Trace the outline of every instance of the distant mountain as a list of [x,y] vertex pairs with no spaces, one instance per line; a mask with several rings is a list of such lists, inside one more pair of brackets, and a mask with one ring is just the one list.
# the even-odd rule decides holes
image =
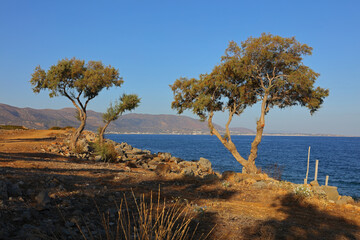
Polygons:
[[[130,113],[122,116],[116,121],[112,122],[108,128],[108,132],[127,133],[144,133],[167,134],[209,134],[209,130],[206,122],[202,122],[196,119],[184,116],[174,115],[162,115],[138,114]],[[71,108],[66,108],[58,110],[46,109],[19,108],[0,103],[0,124],[7,125],[21,125],[33,129],[47,129],[54,126],[64,127],[67,126],[72,126],[77,127],[79,124],[75,117],[75,109]],[[101,113],[89,110],[87,111],[88,115],[86,129],[96,131],[99,126],[103,124],[102,122]],[[254,134],[254,132],[245,128],[234,128],[232,130],[234,134]],[[224,129],[217,125],[214,126],[222,132]]]

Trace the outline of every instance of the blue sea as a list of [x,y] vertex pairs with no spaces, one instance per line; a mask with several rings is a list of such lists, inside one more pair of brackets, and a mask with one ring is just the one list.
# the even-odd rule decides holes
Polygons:
[[[258,155],[256,162],[257,167],[264,169],[269,169],[276,164],[281,168],[283,168],[282,179],[296,183],[303,183],[306,173],[308,153],[309,146],[311,147],[310,158],[309,182],[314,179],[315,167],[315,159],[319,160],[318,181],[321,185],[325,184],[326,175],[329,175],[329,185],[337,186],[340,194],[360,198],[360,137],[325,137],[303,136],[263,136],[262,142],[259,146]],[[203,135],[142,135],[120,134],[107,134],[106,137],[117,142],[126,142],[134,147],[149,150],[154,153],[161,152],[169,152],[173,156],[181,158],[185,160],[197,160],[201,157],[209,159],[212,163],[214,170],[221,172],[229,170],[234,171],[241,172],[242,168],[241,166],[215,136]],[[247,158],[254,136],[233,136],[232,140],[237,147],[239,152],[243,157]]]

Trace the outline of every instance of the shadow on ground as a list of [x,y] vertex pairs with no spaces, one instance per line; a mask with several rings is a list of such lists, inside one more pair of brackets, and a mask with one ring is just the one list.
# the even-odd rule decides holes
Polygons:
[[356,224],[341,217],[334,216],[322,210],[311,204],[307,203],[291,193],[280,198],[280,206],[273,206],[278,208],[278,212],[286,216],[283,220],[273,219],[269,219],[265,221],[261,221],[254,225],[246,228],[244,232],[244,239],[301,239],[305,240],[322,239],[330,240],[343,239],[360,239],[360,228]]
[[[291,194],[280,197],[274,207],[282,217],[273,218],[262,221],[244,218],[240,212],[233,214],[228,218],[215,210],[205,210],[200,206],[195,206],[196,201],[205,200],[226,202],[231,201],[232,197],[242,191],[242,189],[232,190],[221,186],[218,179],[203,179],[184,177],[169,179],[158,177],[154,174],[152,178],[147,178],[138,172],[126,173],[121,169],[117,170],[104,168],[105,164],[92,164],[91,168],[81,167],[74,169],[56,168],[55,165],[48,168],[24,168],[8,167],[0,169],[1,174],[0,181],[4,182],[9,194],[8,199],[2,199],[0,206],[0,228],[4,230],[0,234],[0,239],[25,239],[29,238],[50,239],[106,239],[106,233],[116,231],[119,204],[126,199],[131,217],[139,218],[136,204],[132,192],[138,201],[143,193],[149,205],[150,198],[155,204],[158,200],[157,195],[160,187],[161,201],[166,201],[166,206],[170,207],[173,203],[178,201],[190,207],[195,219],[191,220],[189,234],[196,230],[194,239],[200,239],[200,236],[205,236],[217,225],[213,233],[207,239],[327,239],[331,240],[340,239],[360,239],[360,230],[357,225],[341,217],[331,215],[315,206],[300,200]],[[0,161],[18,160],[47,161],[56,163],[56,160],[38,159],[46,155],[28,154],[16,154],[0,153]],[[37,195],[43,191],[50,196],[46,201],[40,201]],[[152,199],[151,192],[155,194]]]

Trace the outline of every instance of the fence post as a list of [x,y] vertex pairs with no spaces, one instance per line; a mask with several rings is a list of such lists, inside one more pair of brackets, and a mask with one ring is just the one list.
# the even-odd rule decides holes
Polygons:
[[319,160],[316,160],[315,169],[315,174],[314,181],[317,181],[318,170],[318,166]]
[[310,152],[311,147],[309,145],[308,154],[307,167],[306,178],[304,180],[304,184],[307,184],[309,170],[309,166]]
[[326,175],[325,186],[328,186],[328,181],[329,177],[330,176]]

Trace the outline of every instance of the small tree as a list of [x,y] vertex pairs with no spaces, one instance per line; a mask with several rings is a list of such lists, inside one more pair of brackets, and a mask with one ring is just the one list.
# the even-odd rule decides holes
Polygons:
[[[256,162],[258,147],[261,141],[265,122],[265,115],[275,106],[282,108],[298,105],[307,107],[312,114],[319,109],[323,102],[324,98],[328,96],[329,91],[319,87],[315,88],[314,84],[319,74],[302,63],[302,56],[311,55],[312,48],[298,42],[293,38],[285,38],[268,34],[263,34],[258,38],[249,38],[239,46],[234,42],[230,42],[221,63],[215,67],[210,74],[201,74],[198,79],[179,78],[170,86],[174,94],[174,100],[171,107],[180,113],[189,108],[203,120],[207,119],[211,135],[215,134],[222,143],[242,166],[247,173],[257,173]],[[251,145],[251,150],[247,160],[239,154],[236,147],[232,141],[229,126],[234,115],[239,115],[248,107],[259,102],[261,103],[260,117],[257,122],[256,135]],[[225,135],[221,136],[212,123],[214,112],[226,110],[230,113],[225,128]]]
[[140,99],[137,95],[133,94],[127,95],[128,94],[124,94],[120,97],[119,102],[116,102],[114,106],[110,103],[110,105],[105,113],[102,115],[103,121],[105,125],[99,129],[99,141],[101,145],[104,143],[104,134],[106,129],[111,122],[116,120],[126,111],[131,111],[137,107],[138,107],[139,103],[140,103]]
[[73,58],[71,59],[65,59],[58,61],[57,65],[52,65],[48,71],[43,70],[40,66],[36,67],[31,79],[30,82],[33,87],[33,91],[36,93],[46,89],[50,91],[49,96],[52,97],[61,95],[67,97],[73,104],[77,110],[80,122],[80,125],[73,134],[70,144],[72,150],[75,150],[76,143],[85,126],[87,116],[86,111],[89,101],[96,97],[102,89],[106,88],[107,89],[113,86],[121,86],[123,82],[118,70],[110,66],[105,66],[99,61],[89,61],[86,65],[84,61]]

